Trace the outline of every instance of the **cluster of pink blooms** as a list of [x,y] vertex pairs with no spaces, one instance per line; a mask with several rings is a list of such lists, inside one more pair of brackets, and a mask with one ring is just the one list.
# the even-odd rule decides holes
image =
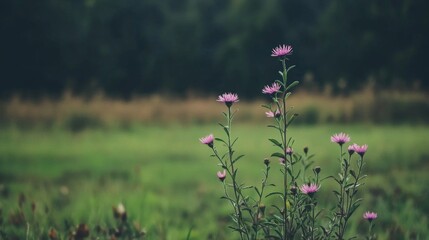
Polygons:
[[[216,101],[224,103],[229,108],[235,103],[239,101],[238,95],[234,93],[225,93],[218,96]],[[283,57],[292,54],[293,50],[290,45],[280,45],[273,49],[271,56],[276,57]],[[300,186],[299,188],[302,194],[305,194],[311,197],[321,188],[317,183],[308,183]],[[355,143],[347,147],[350,156],[355,153],[359,154],[362,158],[367,151],[368,145],[365,144],[361,146]],[[350,138],[348,134],[341,132],[342,133],[337,133],[331,136],[331,142],[339,144],[342,147],[346,143],[350,142]],[[263,94],[273,95],[281,91],[281,85],[277,82],[275,82],[270,85],[266,85],[262,90]],[[214,137],[212,133],[199,139],[201,143],[210,146],[208,147],[214,148]],[[377,213],[368,211],[363,214],[363,218],[371,222],[378,217]],[[265,112],[266,116],[272,118],[281,118],[281,111],[277,108],[274,112],[272,111]],[[222,171],[218,171],[217,174],[218,179],[222,182],[226,179],[227,173],[225,169]],[[287,147],[286,151],[286,155],[292,156],[294,150],[290,147]],[[280,164],[285,165],[286,163],[286,158],[279,158]],[[314,171],[318,174],[320,171],[320,167],[316,167]],[[290,188],[294,189],[293,193],[296,194],[297,185]],[[270,160],[265,159],[264,163],[268,166]],[[307,154],[309,148],[304,148],[304,152]]]
[[[350,155],[351,155],[356,152],[358,154],[362,157],[363,157],[367,150],[368,146],[368,145],[365,144],[361,146],[355,143],[349,146],[348,147],[348,151]],[[331,142],[337,143],[341,146],[345,143],[349,142],[350,140],[350,138],[348,134],[342,133],[338,133],[331,136]]]
[[291,55],[293,51],[292,46],[288,45],[279,45],[279,46],[273,49],[272,52],[271,56],[274,57],[280,57],[288,55]]

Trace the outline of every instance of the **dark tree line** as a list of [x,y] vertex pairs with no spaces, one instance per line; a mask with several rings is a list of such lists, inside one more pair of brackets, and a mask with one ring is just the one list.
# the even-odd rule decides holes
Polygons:
[[218,93],[227,89],[249,97],[258,95],[261,87],[275,79],[277,67],[270,56],[270,49],[283,42],[293,45],[296,53],[292,62],[298,65],[293,74],[294,79],[301,79],[310,73],[319,87],[330,82],[334,87],[341,78],[351,90],[362,85],[369,79],[374,79],[378,87],[389,87],[395,84],[404,87],[419,81],[422,89],[429,89],[428,72],[426,61],[429,51],[429,13],[429,2],[424,0],[331,0],[327,1],[313,0],[300,1],[296,0],[181,0],[15,0],[0,2],[0,94],[4,98],[17,91],[27,96],[59,95],[67,88],[84,95],[101,89],[111,96],[127,97],[137,94],[148,94],[160,91],[180,95],[190,92]]

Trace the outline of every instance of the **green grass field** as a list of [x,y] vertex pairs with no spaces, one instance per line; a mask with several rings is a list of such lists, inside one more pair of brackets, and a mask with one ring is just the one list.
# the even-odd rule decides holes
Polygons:
[[[24,130],[12,127],[0,129],[0,175],[1,239],[47,239],[49,228],[55,228],[62,239],[76,226],[81,223],[88,224],[91,236],[96,236],[98,232],[114,227],[116,223],[111,208],[121,202],[126,206],[129,222],[140,225],[146,232],[146,239],[185,239],[191,228],[191,239],[235,239],[227,227],[229,223],[229,209],[225,201],[221,199],[222,187],[215,175],[219,168],[215,159],[209,157],[211,150],[197,140],[211,132],[220,137],[224,132],[216,125],[179,126],[175,125],[153,126],[131,126],[127,128],[90,129],[75,133],[60,129],[36,129]],[[330,142],[330,135],[342,131],[349,133],[355,143],[368,145],[366,172],[368,176],[363,192],[363,205],[357,212],[351,228],[351,233],[365,233],[367,225],[361,219],[362,213],[367,210],[377,211],[379,215],[375,229],[380,239],[428,239],[429,192],[427,186],[429,182],[429,169],[428,126],[389,126],[359,125],[307,126],[301,125],[290,129],[289,134],[295,139],[294,150],[299,151],[306,145],[315,155],[315,165],[322,166],[322,175],[327,176],[336,172],[338,168],[338,146]],[[247,156],[239,161],[240,179],[249,184],[259,184],[264,160],[274,149],[268,140],[274,133],[272,129],[257,125],[235,125],[232,133],[238,136],[237,151]],[[328,206],[332,193],[331,183],[327,182],[320,190],[320,196]],[[280,169],[277,159],[272,158],[272,183],[280,183]],[[23,219],[16,218],[21,211],[26,215]],[[21,209],[18,200],[21,193],[25,198],[25,202],[21,196]],[[32,202],[35,210],[31,210]]]

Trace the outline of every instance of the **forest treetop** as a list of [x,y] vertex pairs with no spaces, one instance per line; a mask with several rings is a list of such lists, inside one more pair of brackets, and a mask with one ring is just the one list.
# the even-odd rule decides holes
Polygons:
[[58,95],[68,88],[81,95],[101,90],[112,96],[121,97],[162,92],[184,95],[190,92],[218,93],[223,90],[236,91],[245,98],[261,95],[256,90],[273,81],[275,77],[270,50],[280,44],[291,44],[297,53],[291,63],[297,65],[294,78],[309,80],[318,88],[330,83],[336,90],[349,91],[361,87],[370,80],[378,87],[392,87],[409,88],[413,85],[425,90],[429,90],[429,69],[425,64],[429,51],[429,17],[427,13],[429,2],[422,0],[382,1],[361,0],[308,0],[304,1],[278,0],[261,1],[255,0],[120,0],[16,0],[0,2],[0,65],[1,97],[5,98],[15,93],[30,96]]

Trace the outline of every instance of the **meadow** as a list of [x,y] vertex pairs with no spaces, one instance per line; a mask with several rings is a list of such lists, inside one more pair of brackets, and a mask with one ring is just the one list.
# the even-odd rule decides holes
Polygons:
[[[231,222],[227,214],[231,211],[225,201],[220,199],[222,188],[216,174],[219,168],[215,159],[209,157],[211,151],[197,140],[210,133],[220,137],[224,132],[215,123],[181,124],[173,123],[129,124],[118,127],[104,127],[86,128],[76,131],[62,127],[34,127],[26,129],[12,124],[0,128],[0,239],[47,239],[51,229],[55,229],[58,239],[68,239],[83,223],[89,229],[90,239],[105,239],[117,230],[120,223],[113,213],[117,205],[123,202],[131,228],[144,235],[143,239],[186,239],[189,233],[191,239],[233,239],[227,225]],[[290,135],[295,139],[294,150],[299,151],[306,146],[315,154],[315,165],[322,166],[322,175],[327,176],[338,171],[337,146],[328,139],[334,133],[342,131],[349,133],[353,142],[369,145],[365,170],[368,175],[362,194],[364,200],[355,217],[349,234],[365,234],[368,225],[360,218],[365,210],[377,211],[379,215],[374,229],[380,239],[428,239],[429,193],[428,189],[429,151],[427,147],[428,125],[352,124],[338,124],[298,125],[290,128]],[[248,184],[260,184],[264,158],[269,156],[274,147],[267,139],[274,133],[272,129],[265,127],[265,123],[237,122],[232,133],[239,137],[236,147],[238,152],[246,155],[239,163],[240,179]],[[326,181],[318,194],[327,208],[333,195],[330,181]],[[275,184],[281,182],[278,159],[271,158],[272,174],[270,181]]]

